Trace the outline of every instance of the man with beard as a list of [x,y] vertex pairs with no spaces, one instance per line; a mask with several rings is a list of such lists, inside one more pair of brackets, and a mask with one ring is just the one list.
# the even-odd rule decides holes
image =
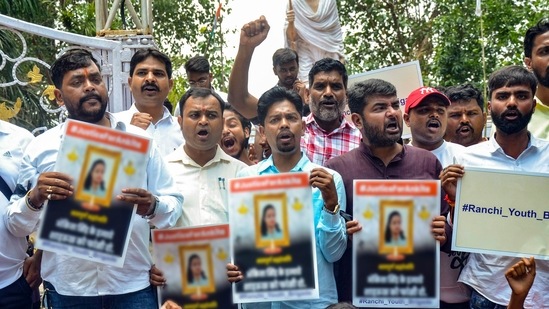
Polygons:
[[[360,144],[360,131],[352,124],[347,122],[343,114],[346,101],[346,93],[348,78],[345,66],[337,60],[326,58],[316,62],[309,73],[309,92],[308,99],[311,112],[304,120],[306,125],[305,134],[301,141],[301,149],[313,163],[323,165],[331,158],[338,156],[355,148]],[[239,53],[243,59],[247,55],[251,58],[250,51],[258,45],[266,38],[269,28],[265,19],[263,17],[247,24],[242,28],[241,43],[235,64],[239,58]],[[235,65],[231,74],[231,80],[229,86],[229,100],[244,116],[253,117],[257,114],[257,100],[249,100],[231,101],[231,95],[234,71],[239,72]],[[242,78],[234,81],[243,82]],[[245,80],[247,85],[247,75]]]
[[255,164],[250,160],[248,151],[250,146],[248,143],[252,127],[251,122],[245,118],[230,105],[226,104],[223,113],[224,128],[219,145],[224,152],[234,158],[248,165]]
[[527,31],[524,40],[524,62],[528,69],[533,72],[536,77],[538,82],[535,94],[537,103],[536,110],[530,122],[528,129],[536,138],[549,139],[549,18],[545,17]]
[[[447,121],[447,114],[446,110],[451,106],[450,101],[446,96],[434,88],[428,87],[420,87],[410,93],[406,101],[404,117],[405,124],[411,129],[412,140],[411,144],[415,147],[427,150],[434,154],[442,165],[442,167],[446,167],[454,163],[454,157],[462,152],[466,148],[461,145],[445,141],[443,137],[446,131]],[[463,284],[458,282],[459,275],[468,258],[469,253],[452,251],[448,253],[444,252],[440,252],[440,308],[447,309],[469,309],[470,290]]]
[[444,138],[446,141],[462,145],[466,147],[472,145],[488,140],[483,137],[483,130],[487,120],[487,116],[484,110],[484,102],[480,91],[470,84],[463,84],[465,85],[452,86],[445,89],[444,93],[451,100],[451,105],[447,107],[447,126]]
[[172,64],[169,57],[157,50],[151,49],[138,50],[133,56],[130,62],[130,75],[128,82],[133,97],[135,101],[129,109],[115,114],[116,117],[125,123],[134,125],[143,129],[153,138],[162,156],[166,156],[172,152],[184,142],[182,134],[176,118],[172,116],[169,110],[164,106],[164,102],[173,85],[172,74]]
[[361,143],[361,133],[359,129],[347,121],[343,113],[346,102],[348,76],[344,65],[337,60],[329,58],[324,58],[315,63],[309,73],[310,86],[309,105],[312,113],[304,119],[306,127],[305,134],[301,142],[302,149],[307,155],[312,162],[324,166],[329,159],[336,157],[358,147]]
[[[501,170],[510,170],[524,172],[534,172],[549,173],[549,166],[540,162],[549,162],[549,142],[538,139],[529,132],[527,127],[536,107],[534,96],[537,84],[535,76],[525,68],[518,66],[507,66],[492,73],[488,81],[489,100],[488,107],[496,130],[494,137],[487,142],[474,145],[467,147],[463,153],[456,158],[459,165],[452,165],[445,169],[441,176],[443,186],[448,195],[449,200],[455,201],[457,179],[463,176],[464,172],[463,167],[480,167]],[[473,289],[470,302],[471,308],[506,308],[511,291],[505,279],[505,274],[507,266],[520,262],[519,258],[492,255],[488,254],[471,253],[467,264],[458,279]],[[537,264],[536,284],[531,289],[524,308],[543,308],[549,304],[549,295],[546,290],[549,285],[549,262],[541,260]]]
[[228,223],[228,181],[236,176],[239,171],[244,168],[246,164],[226,154],[218,144],[221,139],[223,128],[223,116],[224,102],[217,93],[207,88],[191,88],[184,94],[179,103],[182,113],[177,119],[185,139],[185,144],[180,146],[176,151],[165,157],[178,189],[186,197],[182,206],[183,213],[177,225],[186,227],[208,224]]
[[[345,250],[347,241],[343,219],[339,214],[339,209],[345,210],[346,205],[345,193],[340,175],[332,170],[324,168],[311,162],[300,149],[300,139],[305,129],[302,120],[302,100],[296,93],[279,87],[275,87],[267,91],[259,98],[258,111],[261,134],[265,136],[272,150],[272,155],[267,159],[255,165],[247,167],[238,174],[239,177],[264,175],[292,172],[310,172],[309,182],[312,190],[319,291],[320,298],[315,300],[289,301],[272,304],[272,308],[325,308],[337,301],[335,282],[333,272],[333,263],[339,259]],[[237,282],[243,279],[243,275],[235,265],[227,264],[229,282]],[[245,308],[271,308],[270,303],[247,304]]]
[[[151,147],[145,175],[139,188],[128,188],[116,193],[116,199],[132,204],[137,205],[137,213],[134,217],[126,256],[123,267],[117,267],[71,257],[59,253],[43,252],[41,272],[49,306],[53,308],[99,308],[108,304],[108,308],[153,308],[157,306],[155,293],[149,282],[149,271],[152,265],[152,259],[149,249],[150,227],[165,228],[173,227],[180,216],[183,198],[175,187],[171,176],[163,160],[156,147]],[[49,200],[64,200],[74,194],[75,186],[73,178],[66,174],[52,171],[55,165],[65,126],[61,124],[36,137],[27,147],[21,164],[16,193],[11,198],[10,204],[3,215],[3,219],[9,231],[15,236],[24,237],[37,229],[45,202]],[[97,63],[89,51],[78,49],[67,51],[51,65],[51,76],[56,88],[54,92],[57,102],[67,108],[69,118],[143,136],[147,136],[143,130],[119,121],[111,114],[106,112],[108,99],[106,86]],[[26,193],[25,188],[33,188]]]
[[[398,143],[402,134],[402,114],[396,92],[396,88],[392,84],[375,78],[355,84],[350,90],[348,96],[352,120],[362,134],[362,141],[357,148],[330,160],[326,166],[339,172],[342,176],[347,196],[347,213],[353,215],[353,179],[437,179],[442,169],[441,164],[433,154],[426,150]],[[348,249],[338,264],[337,283],[339,301],[352,301],[352,252],[350,244]],[[441,215],[434,217],[432,222],[433,234],[441,243],[441,249],[448,251],[451,243],[446,241],[446,236],[451,236],[451,228],[446,222],[446,216],[449,210],[447,204],[441,202]],[[361,229],[356,220],[347,222],[347,233],[351,234]]]

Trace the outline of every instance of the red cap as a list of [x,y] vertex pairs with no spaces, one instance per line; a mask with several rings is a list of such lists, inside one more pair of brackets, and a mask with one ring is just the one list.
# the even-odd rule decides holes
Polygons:
[[424,99],[431,96],[435,96],[440,98],[445,104],[447,107],[451,104],[450,100],[445,95],[434,88],[430,87],[420,87],[410,93],[406,101],[405,106],[405,113],[409,113],[409,110],[415,107],[421,103]]

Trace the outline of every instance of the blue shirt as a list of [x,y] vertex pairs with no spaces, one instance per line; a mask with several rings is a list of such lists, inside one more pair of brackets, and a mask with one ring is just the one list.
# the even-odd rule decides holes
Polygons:
[[[339,214],[333,215],[323,210],[324,203],[321,192],[318,188],[312,188],[315,233],[319,291],[320,299],[298,301],[272,302],[270,308],[274,309],[283,308],[324,308],[334,303],[337,303],[337,292],[333,270],[333,263],[339,260],[345,251],[347,244],[346,226],[343,219]],[[346,195],[342,179],[339,173],[332,170],[313,163],[302,153],[301,159],[289,172],[309,172],[314,168],[322,168],[332,174],[338,196],[338,201],[341,209],[346,210]],[[255,165],[246,167],[237,174],[238,177],[277,174],[281,172],[275,167],[272,156]],[[248,304],[247,308],[269,307],[267,302],[260,305],[256,304]]]

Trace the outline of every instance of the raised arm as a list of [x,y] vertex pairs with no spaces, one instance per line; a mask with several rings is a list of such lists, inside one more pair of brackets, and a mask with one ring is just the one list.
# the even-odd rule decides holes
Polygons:
[[242,27],[240,35],[240,42],[239,47],[231,73],[229,80],[228,91],[228,102],[239,112],[245,117],[249,118],[253,118],[257,116],[257,106],[258,100],[248,92],[249,69],[254,50],[259,45],[265,40],[269,31],[270,27],[264,16],[262,16],[258,19],[247,23]]

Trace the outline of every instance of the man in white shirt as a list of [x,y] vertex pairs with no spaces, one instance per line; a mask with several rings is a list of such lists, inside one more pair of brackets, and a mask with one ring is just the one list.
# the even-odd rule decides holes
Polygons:
[[186,197],[183,206],[183,213],[177,225],[182,226],[194,226],[208,224],[228,223],[228,183],[229,179],[235,178],[237,173],[246,166],[246,164],[226,154],[218,144],[221,139],[224,124],[223,119],[224,102],[214,91],[208,88],[191,88],[182,97],[179,104],[182,112],[178,119],[186,143],[165,158],[169,169],[173,176],[178,190]]
[[[137,205],[126,256],[123,267],[110,266],[50,252],[43,253],[41,274],[43,278],[49,305],[55,308],[153,308],[157,305],[155,294],[149,283],[149,271],[153,262],[149,250],[149,234],[150,226],[161,228],[173,227],[180,216],[183,198],[175,187],[171,176],[156,147],[151,147],[146,173],[140,188],[129,188],[117,193],[117,199]],[[33,187],[27,194],[13,195],[3,219],[9,231],[17,237],[23,237],[38,228],[44,203],[48,200],[63,200],[74,193],[73,179],[69,175],[53,171],[63,135],[64,124],[60,124],[35,138],[26,149],[21,166],[18,184],[25,188]],[[67,52],[54,62],[51,68],[51,76],[56,87],[55,94],[58,103],[66,106],[69,118],[146,136],[143,130],[116,120],[114,116],[105,112],[108,100],[106,87],[97,63],[89,51],[78,49]]]
[[446,141],[462,145],[466,147],[488,140],[483,135],[487,119],[487,115],[484,109],[484,101],[480,90],[469,84],[448,87],[444,91],[445,95],[450,99],[451,105],[447,107],[447,112],[448,116],[446,132],[444,138]]
[[162,156],[166,156],[172,152],[184,142],[182,134],[176,118],[172,116],[169,110],[164,106],[164,102],[173,86],[172,73],[172,63],[168,56],[155,49],[147,49],[145,50],[138,50],[133,56],[130,62],[130,76],[128,80],[133,97],[135,101],[128,110],[120,112],[114,114],[116,118],[125,123],[134,125],[141,128],[147,132],[149,136],[153,138]]
[[[39,273],[37,276],[29,275],[29,263],[35,258],[28,258],[26,253],[27,249],[27,241],[24,236],[18,237],[12,234],[7,228],[3,220],[0,220],[0,308],[31,308],[32,302],[32,287],[38,286],[40,283]],[[0,153],[1,157],[0,162],[0,213],[5,213],[11,195],[15,192],[19,170],[25,148],[34,137],[31,133],[24,129],[4,121],[0,120]]]
[[[537,84],[535,76],[525,68],[518,66],[507,66],[491,74],[488,82],[489,96],[488,109],[491,114],[496,130],[494,137],[487,142],[481,143],[467,147],[461,156],[457,156],[457,162],[461,165],[452,165],[444,170],[441,174],[442,183],[451,201],[455,200],[455,194],[457,179],[463,176],[463,166],[531,172],[549,173],[549,142],[535,138],[528,130],[527,127],[536,106],[534,95]],[[459,280],[473,288],[470,304],[472,308],[478,308],[503,309],[507,307],[511,291],[505,279],[506,268],[521,260],[513,257],[471,253],[467,264],[460,275]],[[549,295],[546,290],[549,285],[549,264],[546,260],[536,261],[537,267],[536,281],[526,299],[525,308],[545,308],[549,303]]]
[[[445,141],[443,138],[446,132],[447,122],[447,107],[451,105],[450,100],[443,94],[433,87],[421,87],[411,92],[406,101],[403,118],[406,124],[411,130],[413,146],[427,150],[434,154],[440,162],[443,168],[454,163],[454,157],[464,151],[465,147],[461,145]],[[469,309],[470,290],[463,284],[458,282],[459,275],[467,261],[470,253],[452,251],[447,253],[440,251],[440,308]]]

